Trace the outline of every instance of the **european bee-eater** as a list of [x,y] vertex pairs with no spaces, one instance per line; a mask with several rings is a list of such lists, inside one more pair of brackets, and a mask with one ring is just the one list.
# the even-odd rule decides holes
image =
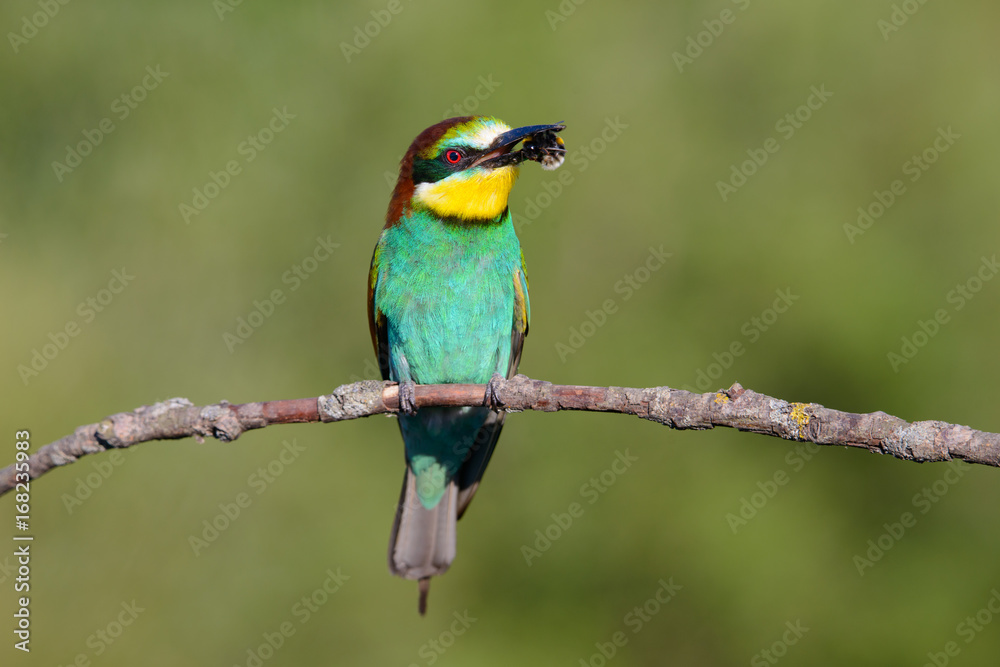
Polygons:
[[[543,125],[512,129],[494,117],[468,116],[443,120],[420,133],[404,155],[383,230],[373,253],[368,286],[368,309],[372,338],[382,377],[400,383],[399,424],[405,446],[406,469],[390,541],[388,559],[392,574],[419,581],[419,611],[425,613],[430,577],[447,571],[456,554],[456,520],[463,515],[476,491],[505,421],[488,389],[483,407],[426,407],[415,410],[414,384],[463,383],[490,384],[516,373],[530,317],[527,280],[521,251],[507,203],[522,160],[537,160],[550,170],[563,162],[563,141],[554,135],[563,125]],[[523,150],[512,150],[523,139]]]

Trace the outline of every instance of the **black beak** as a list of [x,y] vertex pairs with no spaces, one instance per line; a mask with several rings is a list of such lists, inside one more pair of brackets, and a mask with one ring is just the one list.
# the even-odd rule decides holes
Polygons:
[[498,136],[490,146],[490,150],[494,150],[507,147],[512,147],[522,140],[547,131],[558,132],[565,129],[565,125],[561,123],[549,125],[539,125],[529,126],[513,129]]
[[516,145],[523,140],[529,140],[537,135],[547,134],[554,137],[554,133],[565,129],[565,125],[561,123],[556,124],[527,126],[510,130],[496,137],[487,150],[472,166],[482,165],[491,168],[495,168],[512,164],[517,164],[527,159],[533,159],[521,151],[511,152]]

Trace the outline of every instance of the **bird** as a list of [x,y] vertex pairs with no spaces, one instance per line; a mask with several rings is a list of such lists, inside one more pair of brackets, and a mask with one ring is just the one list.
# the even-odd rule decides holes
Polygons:
[[[398,423],[404,443],[406,468],[390,537],[388,562],[391,573],[418,582],[418,612],[425,615],[430,578],[445,573],[456,556],[456,522],[466,511],[479,486],[506,418],[499,404],[499,382],[516,374],[530,319],[528,284],[523,255],[507,202],[523,160],[539,161],[546,170],[558,167],[565,157],[564,142],[554,134],[565,127],[562,123],[514,128],[491,116],[463,116],[443,120],[422,131],[404,154],[383,227],[373,253],[368,282],[368,313],[372,341],[382,378],[399,383]],[[415,384],[487,384],[483,407],[415,407]]]

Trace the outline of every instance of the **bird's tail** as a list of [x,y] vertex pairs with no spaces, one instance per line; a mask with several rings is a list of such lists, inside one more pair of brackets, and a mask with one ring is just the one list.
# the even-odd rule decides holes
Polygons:
[[448,482],[444,495],[432,510],[425,508],[417,495],[415,474],[407,467],[390,539],[388,557],[389,571],[398,576],[419,581],[419,611],[422,616],[425,612],[430,577],[442,574],[447,571],[456,554],[457,486],[454,481]]

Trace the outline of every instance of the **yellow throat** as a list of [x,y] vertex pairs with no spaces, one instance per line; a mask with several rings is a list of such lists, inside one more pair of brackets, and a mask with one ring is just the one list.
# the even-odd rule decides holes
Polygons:
[[413,199],[439,217],[454,218],[469,221],[492,221],[502,214],[507,205],[509,194],[517,178],[519,171],[517,166],[510,165],[493,169],[476,169],[470,174],[466,172],[453,175],[433,183],[421,183],[416,186]]

